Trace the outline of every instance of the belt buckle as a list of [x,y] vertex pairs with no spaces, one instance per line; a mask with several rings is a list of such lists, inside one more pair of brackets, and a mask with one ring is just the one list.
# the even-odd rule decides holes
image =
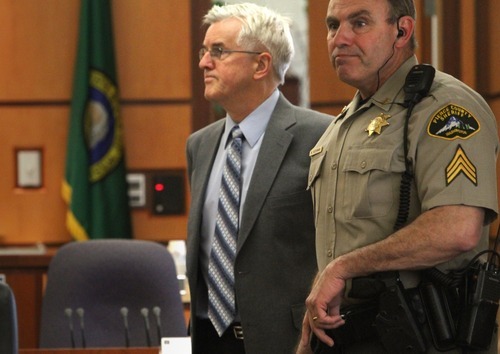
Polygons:
[[233,332],[236,339],[238,339],[243,340],[244,338],[243,334],[243,330],[242,326],[236,325],[234,325],[233,328]]

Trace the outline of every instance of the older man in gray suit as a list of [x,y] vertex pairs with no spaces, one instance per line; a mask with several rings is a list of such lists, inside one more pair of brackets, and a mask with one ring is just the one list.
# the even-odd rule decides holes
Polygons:
[[[190,331],[194,353],[240,354],[291,353],[298,340],[304,310],[304,302],[317,268],[314,241],[314,221],[311,196],[306,190],[309,165],[309,152],[331,121],[329,116],[294,106],[288,102],[278,90],[293,55],[293,44],[287,19],[266,8],[251,4],[238,4],[212,8],[203,20],[208,27],[200,54],[200,68],[204,71],[205,97],[223,107],[227,113],[226,117],[192,134],[187,141],[188,169],[192,196],[188,227],[187,254],[188,279],[191,291],[191,316]],[[224,170],[228,154],[231,168]],[[228,192],[220,191],[232,187],[239,188]],[[240,133],[236,136],[230,133],[235,129]],[[237,141],[238,149],[232,149]]]

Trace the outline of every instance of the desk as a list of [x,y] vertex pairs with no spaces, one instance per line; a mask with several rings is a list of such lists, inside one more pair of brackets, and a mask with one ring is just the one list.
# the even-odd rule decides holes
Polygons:
[[46,253],[33,255],[0,255],[0,273],[5,275],[6,281],[14,293],[16,301],[18,325],[19,348],[34,348],[38,347],[38,340],[40,329],[40,318],[46,274],[50,261],[55,253],[55,250],[48,249]]
[[65,353],[72,354],[157,354],[160,352],[160,348],[158,347],[156,348],[109,348],[75,349],[20,349],[18,354],[61,354]]

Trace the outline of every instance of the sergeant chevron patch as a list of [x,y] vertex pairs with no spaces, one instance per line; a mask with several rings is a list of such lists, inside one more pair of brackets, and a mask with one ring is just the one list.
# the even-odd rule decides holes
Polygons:
[[475,185],[477,186],[477,171],[474,165],[469,159],[460,145],[459,145],[453,158],[446,168],[446,181],[447,185],[451,184],[461,173]]

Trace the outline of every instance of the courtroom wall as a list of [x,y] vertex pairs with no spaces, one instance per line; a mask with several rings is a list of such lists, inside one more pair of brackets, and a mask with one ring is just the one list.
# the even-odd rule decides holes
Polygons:
[[[42,242],[59,244],[71,240],[64,223],[66,209],[60,193],[65,163],[67,131],[78,30],[79,0],[0,0],[0,78],[0,239],[0,243],[23,243]],[[149,0],[113,0],[113,13],[117,67],[123,120],[127,166],[129,170],[182,170],[186,168],[185,142],[190,132],[210,123],[210,106],[203,99],[203,83],[192,48],[201,46],[202,28],[198,22],[211,0],[171,1]],[[438,0],[439,5],[446,8],[440,20],[447,27],[440,39],[442,70],[458,77],[480,92],[487,100],[498,118],[500,114],[500,71],[497,64],[500,53],[500,23],[494,19],[500,11],[500,2],[493,0]],[[309,42],[310,103],[313,109],[337,115],[350,100],[355,90],[339,82],[329,62],[327,53],[325,17],[328,0],[313,0],[308,4]],[[146,208],[133,209],[132,214],[135,238],[164,240],[185,238],[188,204],[183,215],[155,216]],[[43,158],[43,188],[29,189],[16,187],[16,153],[17,149],[41,149]],[[421,62],[430,62],[430,20],[424,14],[424,0],[416,0],[418,11],[417,35],[420,44],[417,54]]]
[[[66,207],[62,200],[60,190],[64,172],[69,111],[77,43],[80,0],[0,0],[0,78],[0,163],[1,169],[0,198],[0,243],[30,243],[34,242],[61,243],[71,240],[64,224]],[[167,170],[186,169],[184,143],[191,130],[191,14],[190,1],[120,0],[112,2],[116,62],[123,120],[127,167],[131,170]],[[187,214],[171,216],[155,216],[148,209],[133,209],[132,215],[135,238],[161,240],[185,238]],[[40,149],[42,153],[42,187],[29,189],[16,187],[16,149]]]

